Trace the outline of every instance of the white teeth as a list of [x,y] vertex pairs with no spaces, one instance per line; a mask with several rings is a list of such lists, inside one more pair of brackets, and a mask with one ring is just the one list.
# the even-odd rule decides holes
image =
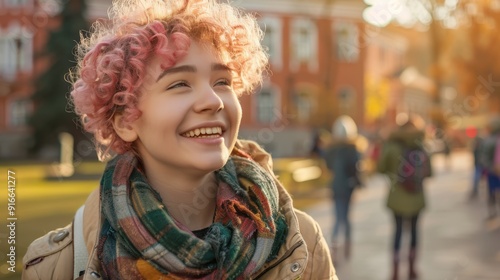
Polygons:
[[184,132],[184,136],[189,137],[199,137],[204,138],[211,137],[209,138],[218,137],[222,134],[222,127],[207,127],[205,128],[201,128],[192,130],[185,133]]

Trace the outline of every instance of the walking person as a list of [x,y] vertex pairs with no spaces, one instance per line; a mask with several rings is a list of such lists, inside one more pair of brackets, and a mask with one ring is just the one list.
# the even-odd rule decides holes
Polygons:
[[410,120],[391,133],[387,141],[382,148],[382,153],[378,165],[378,171],[387,175],[390,180],[390,190],[388,191],[387,206],[391,211],[394,218],[394,233],[392,249],[392,275],[390,279],[395,280],[399,279],[400,256],[401,246],[401,238],[404,232],[409,228],[409,233],[411,234],[410,247],[408,259],[409,263],[409,279],[417,279],[416,260],[418,245],[418,225],[420,213],[425,208],[425,200],[423,184],[424,178],[431,176],[431,171],[430,160],[426,152],[422,147],[425,133]]
[[488,198],[487,202],[488,214],[487,219],[489,220],[493,219],[498,215],[497,204],[497,200],[496,196],[500,193],[500,118],[496,117],[491,120],[489,126],[489,134],[483,141],[481,151],[481,163],[483,166],[486,174],[488,189]]
[[483,179],[484,169],[483,165],[481,162],[481,150],[483,147],[483,140],[482,136],[478,133],[475,137],[473,141],[473,149],[474,169],[472,184],[472,188],[469,197],[470,200],[476,199],[478,195],[479,191],[479,187],[482,177]]
[[[114,2],[110,25],[97,25],[90,37],[81,43],[71,98],[86,130],[94,134],[101,154],[110,158],[102,176],[100,187],[89,196],[82,211],[77,212],[75,222],[35,240],[24,257],[23,279],[321,279],[337,279],[326,242],[317,223],[305,213],[294,209],[290,196],[273,174],[271,156],[254,142],[237,139],[242,113],[238,98],[241,94],[253,92],[260,83],[268,61],[260,42],[262,35],[255,18],[217,0],[136,0]],[[79,247],[80,238],[84,242],[82,251]]]
[[[333,143],[326,149],[324,157],[327,167],[333,175],[331,183],[331,187],[334,203],[335,219],[332,238],[332,246],[334,254],[339,253],[337,250],[342,247],[344,248],[344,258],[349,259],[351,252],[352,237],[351,234],[351,224],[349,216],[352,195],[355,189],[361,185],[359,170],[358,165],[360,158],[360,154],[357,149],[355,142],[358,136],[357,131],[357,127],[354,121],[351,117],[345,115],[339,117],[334,123],[332,127]],[[339,234],[343,229],[343,242],[339,242]],[[337,255],[334,255],[335,262]]]

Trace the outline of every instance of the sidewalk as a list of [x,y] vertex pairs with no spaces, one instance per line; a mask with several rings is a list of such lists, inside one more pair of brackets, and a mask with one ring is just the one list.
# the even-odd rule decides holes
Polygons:
[[[426,182],[427,208],[421,215],[419,236],[420,248],[418,262],[420,280],[500,280],[500,218],[486,222],[486,191],[483,187],[479,199],[471,202],[467,200],[470,184],[472,158],[469,153],[459,152],[451,155],[450,167],[446,170],[441,154],[433,157],[434,176]],[[388,188],[383,176],[375,175],[367,182],[366,187],[355,194],[351,210],[353,241],[352,255],[350,261],[340,258],[336,266],[340,280],[382,280],[389,279],[391,257],[390,253],[393,233],[392,216],[385,206],[386,192]],[[321,200],[315,205],[305,210],[318,221],[328,242],[330,242],[333,225],[333,210],[331,200]],[[406,260],[409,237],[403,237],[402,266],[400,270],[401,279],[407,279],[407,271]]]

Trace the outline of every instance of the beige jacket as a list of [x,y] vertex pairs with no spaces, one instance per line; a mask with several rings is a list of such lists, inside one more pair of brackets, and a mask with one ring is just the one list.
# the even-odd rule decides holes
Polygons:
[[[292,199],[280,182],[276,178],[280,199],[280,205],[286,218],[289,229],[289,233],[285,243],[280,250],[277,257],[272,262],[268,263],[250,278],[253,279],[268,279],[272,280],[287,279],[309,279],[314,280],[331,279],[338,280],[332,262],[328,247],[318,224],[307,214],[293,208]],[[21,279],[39,279],[66,280],[73,279],[73,241],[72,223],[64,228],[52,231],[32,243],[23,259],[24,269]],[[97,242],[100,224],[99,190],[95,190],[91,193],[86,202],[83,217],[83,228],[85,244],[89,253],[89,257],[84,276],[79,279],[87,280],[100,279],[100,263],[97,257]],[[237,145],[251,155],[253,159],[272,174],[272,163],[270,155],[261,149],[256,143],[248,141],[238,141]]]

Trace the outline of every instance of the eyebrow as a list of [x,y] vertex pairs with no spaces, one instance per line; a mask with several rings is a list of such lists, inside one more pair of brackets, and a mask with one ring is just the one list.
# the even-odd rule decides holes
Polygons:
[[224,64],[217,63],[213,63],[215,64],[212,64],[211,70],[214,71],[227,71],[231,72],[233,70],[230,67]]
[[[166,75],[169,74],[173,74],[183,72],[197,73],[197,69],[195,66],[189,65],[183,65],[181,66],[169,68],[162,72],[158,77],[156,81],[158,82],[161,79]],[[213,63],[211,66],[211,70],[214,71],[232,71],[230,67],[224,64],[218,63]]]

